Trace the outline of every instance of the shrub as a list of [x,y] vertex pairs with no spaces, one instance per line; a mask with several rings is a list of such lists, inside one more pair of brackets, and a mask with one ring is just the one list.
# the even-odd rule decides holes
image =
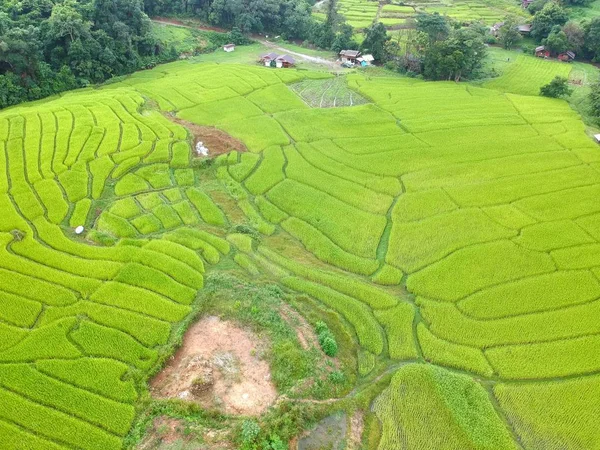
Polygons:
[[566,97],[570,96],[573,91],[568,85],[568,79],[560,76],[556,76],[551,82],[545,85],[540,88],[540,95],[547,97],[557,98],[562,97]]
[[338,346],[335,337],[327,325],[324,322],[320,321],[316,323],[315,328],[317,335],[318,341],[322,349],[325,354],[332,357],[336,355],[338,351]]

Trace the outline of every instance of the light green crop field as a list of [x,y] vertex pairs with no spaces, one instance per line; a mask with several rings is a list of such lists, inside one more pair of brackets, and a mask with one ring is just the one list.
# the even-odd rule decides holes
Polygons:
[[[373,22],[380,22],[391,29],[408,28],[414,28],[414,19],[418,13],[438,13],[458,22],[464,23],[473,22],[480,22],[489,25],[502,21],[508,15],[515,16],[526,20],[531,17],[515,2],[511,0],[436,0],[426,1],[418,0],[406,2],[395,1],[388,3],[382,2],[381,4],[372,0],[338,0],[339,13],[345,17],[347,23],[358,30],[369,27]],[[573,8],[573,14],[585,15],[594,17],[593,13],[587,13],[596,9],[584,8]],[[321,21],[325,18],[324,11],[320,5],[313,15]]]
[[555,60],[547,60],[528,55],[521,54],[517,54],[513,52],[500,52],[494,51],[503,59],[509,60],[506,66],[501,68],[501,76],[484,83],[482,86],[488,88],[525,95],[538,95],[541,87],[549,83],[556,76],[560,76],[568,78],[574,65]]
[[[278,70],[251,65],[180,61],[136,74],[117,84],[67,93],[59,98],[0,111],[0,436],[4,449],[118,449],[137,440],[129,431],[148,398],[147,378],[159,369],[174,332],[192,314],[207,274],[231,270],[280,285],[300,305],[317,305],[323,315],[339,317],[356,361],[357,406],[370,410],[364,448],[485,450],[532,449],[600,450],[599,418],[600,366],[600,149],[586,134],[582,121],[565,101],[525,95],[499,85],[489,89],[462,84],[348,74],[346,87],[370,102],[334,108],[310,107],[292,88],[331,78],[328,73],[305,70]],[[244,142],[249,152],[222,154],[209,165],[192,155],[189,132],[168,117],[219,129]],[[538,80],[527,80],[516,89],[531,95]],[[73,233],[78,225],[86,226],[83,235]]]

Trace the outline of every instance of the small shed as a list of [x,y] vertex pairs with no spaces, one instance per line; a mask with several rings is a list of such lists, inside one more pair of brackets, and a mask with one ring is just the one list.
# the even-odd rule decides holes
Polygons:
[[235,49],[235,44],[231,43],[223,46],[223,50],[226,52],[233,52]]
[[517,30],[523,35],[529,35],[531,31],[531,25],[529,24],[521,24],[517,26]]
[[558,57],[558,59],[562,61],[569,62],[573,61],[575,58],[575,53],[571,51],[567,51],[567,52],[559,54]]
[[359,57],[355,60],[363,67],[365,67],[370,65],[374,62],[374,58],[371,54],[367,54]]
[[595,134],[594,137],[595,141],[598,143],[600,143],[600,134]]
[[280,68],[282,67],[287,68],[291,67],[295,65],[295,59],[289,55],[282,55],[277,58],[276,59],[276,67]]
[[270,67],[272,62],[276,60],[279,56],[278,54],[272,52],[270,53],[264,54],[260,56],[260,60],[258,60],[266,66],[266,67]]
[[543,46],[539,46],[535,48],[535,56],[538,57],[543,58],[547,58],[550,56],[550,52]]
[[522,0],[521,3],[522,8],[526,9],[534,0]]
[[339,55],[341,59],[342,63],[347,63],[356,64],[357,62],[357,57],[358,59],[361,55],[361,51],[351,50],[343,50],[341,51],[340,51]]
[[496,23],[490,27],[490,32],[492,35],[497,37],[498,35],[498,33],[501,27],[504,26],[504,22],[499,22],[497,23]]

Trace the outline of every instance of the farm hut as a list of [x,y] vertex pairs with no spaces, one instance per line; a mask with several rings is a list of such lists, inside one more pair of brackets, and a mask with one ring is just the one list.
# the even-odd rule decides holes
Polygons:
[[521,3],[522,8],[526,9],[534,0],[522,0]]
[[343,50],[341,51],[340,51],[339,55],[341,59],[342,63],[346,63],[355,64],[357,63],[357,58],[361,56],[361,52],[360,51],[352,50]]
[[270,67],[272,62],[276,60],[276,59],[280,56],[275,53],[270,53],[262,55],[261,56],[259,61],[265,65],[266,67]]
[[547,58],[550,56],[550,52],[543,46],[539,46],[535,48],[535,55],[536,57]]
[[517,26],[517,30],[523,35],[529,35],[531,31],[531,25],[529,24],[522,24]]
[[498,35],[498,33],[501,27],[504,26],[504,22],[499,22],[490,27],[490,32],[493,36],[497,37]]
[[231,43],[223,46],[223,50],[226,52],[233,52],[235,49],[235,44]]
[[598,143],[600,143],[600,134],[595,134],[594,137],[595,141]]
[[357,58],[357,62],[363,67],[366,67],[372,64],[374,60],[374,57],[371,55],[369,54],[365,54],[367,55],[363,55]]
[[277,69],[282,67],[287,68],[291,67],[295,65],[295,59],[292,57],[288,55],[283,55],[276,58],[276,65]]
[[567,52],[559,54],[558,57],[558,59],[562,61],[569,62],[573,61],[575,58],[575,53],[571,51],[567,51]]

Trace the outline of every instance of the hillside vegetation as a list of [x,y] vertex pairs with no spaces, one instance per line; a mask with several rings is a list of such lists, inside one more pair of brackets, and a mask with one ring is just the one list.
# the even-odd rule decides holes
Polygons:
[[[381,428],[370,429],[368,448],[391,449],[405,444],[418,449],[600,449],[597,429],[600,359],[600,202],[600,151],[588,136],[578,115],[562,100],[525,96],[449,82],[431,83],[409,79],[347,75],[347,88],[368,101],[351,107],[311,108],[288,85],[331,77],[323,72],[182,61],[133,75],[120,83],[68,93],[60,98],[0,111],[0,435],[6,448],[77,448],[109,450],[121,448],[134,420],[145,379],[157,369],[173,331],[188,317],[207,273],[238,268],[254,278],[273,280],[304,303],[315,301],[324,312],[338,314],[351,332],[360,366],[359,384],[381,373],[395,373],[375,403],[373,415],[381,418]],[[168,116],[223,130],[244,143],[249,152],[222,154],[211,166],[192,157],[188,132]],[[81,237],[72,230],[81,224],[87,228]]]

